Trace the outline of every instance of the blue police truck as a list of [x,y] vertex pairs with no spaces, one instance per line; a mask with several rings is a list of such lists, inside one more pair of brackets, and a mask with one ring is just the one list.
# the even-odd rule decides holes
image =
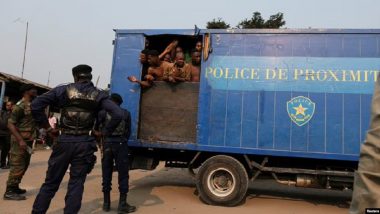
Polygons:
[[[111,91],[121,94],[124,100],[123,106],[131,112],[132,128],[130,143],[131,169],[154,169],[160,161],[165,161],[167,167],[186,167],[195,176],[197,190],[202,201],[213,205],[234,206],[244,202],[249,182],[260,176],[271,177],[280,183],[293,186],[347,190],[352,189],[354,171],[357,167],[360,145],[364,140],[369,123],[372,93],[380,70],[380,30],[326,29],[205,30],[197,29],[187,30],[115,30],[113,61],[111,80]],[[143,67],[139,60],[139,54],[145,48],[161,51],[173,40],[177,40],[186,53],[199,41],[203,42],[200,82],[185,82],[174,84],[156,81],[151,88],[143,88],[127,79],[131,74],[142,80]]]

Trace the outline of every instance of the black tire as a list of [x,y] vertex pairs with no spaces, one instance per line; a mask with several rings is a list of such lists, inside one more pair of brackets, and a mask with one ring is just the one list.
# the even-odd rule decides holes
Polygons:
[[248,187],[248,178],[246,170],[242,164],[239,161],[232,157],[223,155],[218,155],[210,158],[205,161],[200,168],[196,176],[196,184],[199,194],[200,200],[206,203],[206,204],[222,206],[236,206],[242,204],[245,200]]

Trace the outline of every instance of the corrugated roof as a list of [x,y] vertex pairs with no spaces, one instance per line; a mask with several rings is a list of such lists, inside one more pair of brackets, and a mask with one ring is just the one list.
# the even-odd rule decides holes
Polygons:
[[6,82],[13,81],[14,81],[26,84],[31,84],[37,87],[42,88],[48,90],[52,89],[51,88],[45,85],[38,83],[25,79],[9,74],[2,72],[0,72],[0,79],[6,81]]

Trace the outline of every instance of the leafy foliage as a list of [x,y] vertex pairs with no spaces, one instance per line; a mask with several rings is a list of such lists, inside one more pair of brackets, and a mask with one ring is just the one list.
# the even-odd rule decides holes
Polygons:
[[230,24],[226,23],[222,18],[217,18],[219,19],[214,19],[211,21],[207,22],[207,24],[206,28],[209,29],[226,29],[230,28]]
[[254,12],[252,18],[250,19],[246,19],[240,22],[237,27],[242,29],[246,29],[274,28],[274,29],[279,28],[285,25],[285,23],[283,13],[280,12],[274,15],[271,15],[269,19],[265,21],[262,17],[260,12],[256,12],[258,11]]

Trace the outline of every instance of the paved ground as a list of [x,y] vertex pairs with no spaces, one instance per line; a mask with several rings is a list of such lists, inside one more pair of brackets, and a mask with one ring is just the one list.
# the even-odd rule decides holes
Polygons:
[[[233,213],[246,214],[251,213],[269,214],[273,213],[290,214],[307,213],[309,214],[348,213],[347,202],[350,198],[351,192],[336,192],[323,190],[305,189],[301,189],[279,185],[267,180],[260,180],[251,184],[246,203],[238,207],[229,208],[209,206],[200,202],[194,193],[195,189],[195,185],[193,180],[186,170],[178,169],[168,169],[164,168],[160,165],[155,171],[132,170],[130,174],[131,178],[131,189],[128,201],[138,207],[138,213],[145,214],[173,213],[186,214],[195,213],[199,214],[206,213],[215,213],[222,214]],[[44,179],[47,166],[47,161],[50,154],[49,150],[43,151],[36,151],[33,155],[31,165],[23,180],[21,187],[25,188],[29,191],[26,195],[28,199],[21,202],[0,200],[0,214],[21,214],[30,213],[33,202],[38,190]],[[101,209],[102,200],[101,185],[101,172],[100,165],[97,164],[93,172],[88,176],[85,188],[85,193],[83,199],[81,213],[103,213]],[[67,173],[60,188],[52,202],[48,213],[56,214],[63,213],[64,201],[66,190],[68,177]],[[0,193],[2,194],[5,190],[5,184],[9,171],[0,169]],[[109,213],[116,213],[118,195],[116,189],[112,193],[112,211]],[[115,175],[113,180],[117,181]]]

